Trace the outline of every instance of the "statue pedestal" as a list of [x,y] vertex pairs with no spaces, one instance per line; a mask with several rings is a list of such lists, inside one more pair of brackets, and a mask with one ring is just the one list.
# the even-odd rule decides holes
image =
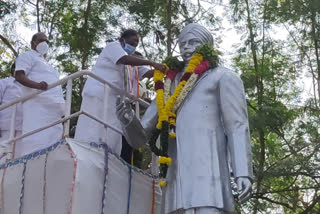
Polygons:
[[122,214],[128,213],[133,214],[151,213],[156,214],[160,213],[161,197],[161,191],[157,180],[150,175],[138,169],[127,164],[120,158],[106,150],[103,145],[99,145],[95,143],[86,144],[78,142],[72,139],[65,139],[45,149],[12,161],[0,166],[0,198],[1,214],[64,214],[99,214],[103,213]]

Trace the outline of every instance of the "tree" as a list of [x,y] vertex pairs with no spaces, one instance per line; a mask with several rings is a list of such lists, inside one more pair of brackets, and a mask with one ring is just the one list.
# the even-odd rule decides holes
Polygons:
[[[300,76],[298,72],[300,68],[295,63],[294,57],[289,56],[284,48],[289,44],[277,41],[268,35],[273,26],[270,18],[273,14],[272,4],[268,1],[257,2],[248,0],[230,2],[234,13],[233,20],[240,26],[245,26],[243,36],[246,40],[239,49],[239,53],[235,60],[235,64],[241,74],[248,97],[248,107],[251,131],[251,139],[253,147],[254,172],[255,176],[253,200],[239,209],[247,210],[251,213],[270,212],[276,208],[281,208],[283,212],[287,213],[315,211],[319,209],[318,185],[317,171],[319,167],[315,163],[319,161],[317,144],[319,135],[315,135],[310,132],[311,126],[306,124],[307,118],[303,109],[292,104],[294,100],[299,100],[300,91],[295,83]],[[314,195],[312,199],[304,194]]]

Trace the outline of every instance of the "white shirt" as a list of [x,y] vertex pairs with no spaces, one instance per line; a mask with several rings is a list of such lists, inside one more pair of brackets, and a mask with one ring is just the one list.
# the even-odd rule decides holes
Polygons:
[[[2,105],[12,101],[20,97],[21,95],[21,86],[18,82],[17,83],[13,77],[8,77],[10,78],[2,79],[0,81],[0,105]],[[12,113],[12,108],[14,107],[10,107],[0,111],[0,130],[10,130],[11,117]],[[16,120],[15,124],[16,130],[21,130],[22,128],[22,110],[21,103],[17,105]]]
[[[109,42],[99,56],[95,65],[92,70],[93,73],[108,81],[108,82],[112,83],[122,89],[124,88],[124,64],[116,64],[119,59],[127,54],[123,49],[120,42]],[[99,82],[94,79],[89,77],[85,84],[83,92],[90,96],[96,96],[103,99],[103,93],[104,89],[103,84]]]
[[[55,82],[59,80],[59,75],[58,71],[53,68],[41,55],[41,54],[34,50],[30,50],[18,56],[16,60],[16,71],[23,70],[28,78],[33,81],[38,82],[44,81],[50,84]],[[49,103],[64,103],[64,100],[62,91],[61,86],[57,86],[42,93],[37,96],[37,101],[41,100],[42,102]],[[38,89],[33,89],[28,87],[22,86],[22,95],[24,96],[33,92]]]

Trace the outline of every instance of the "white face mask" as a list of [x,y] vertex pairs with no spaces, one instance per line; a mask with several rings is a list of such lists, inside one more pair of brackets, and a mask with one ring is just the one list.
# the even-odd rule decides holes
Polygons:
[[36,48],[37,53],[38,52],[43,56],[48,52],[49,46],[47,43],[48,42],[42,41],[44,42],[39,43]]

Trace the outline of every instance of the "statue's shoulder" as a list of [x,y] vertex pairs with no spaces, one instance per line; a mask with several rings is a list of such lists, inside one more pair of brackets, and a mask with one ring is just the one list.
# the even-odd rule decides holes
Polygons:
[[209,70],[208,75],[216,79],[223,80],[233,79],[237,79],[241,80],[239,74],[232,70],[222,66],[217,66],[216,68],[212,69]]

